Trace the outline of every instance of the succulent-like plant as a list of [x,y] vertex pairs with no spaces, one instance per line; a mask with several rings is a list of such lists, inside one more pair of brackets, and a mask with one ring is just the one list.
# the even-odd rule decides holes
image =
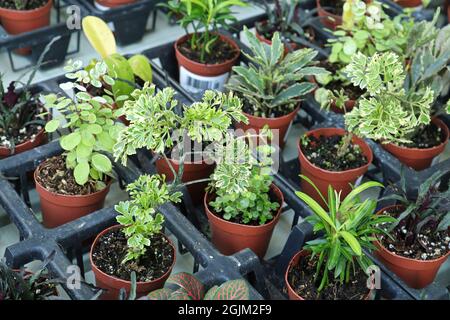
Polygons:
[[215,286],[206,291],[203,284],[193,275],[184,272],[172,275],[167,280],[165,288],[154,291],[148,294],[147,297],[150,300],[250,300],[250,293],[249,286],[245,280],[231,280],[226,282],[219,286]]
[[311,49],[299,49],[284,56],[284,48],[278,32],[274,34],[271,45],[259,41],[254,34],[244,27],[244,33],[250,45],[251,53],[243,53],[252,62],[245,66],[233,66],[233,74],[230,79],[227,88],[242,97],[247,108],[256,116],[269,118],[288,114],[295,109],[303,96],[311,92],[315,88],[314,84],[305,80],[306,76],[314,76],[326,73],[325,69],[315,66],[314,59],[318,53]]
[[373,199],[361,200],[361,193],[368,189],[376,187],[383,187],[380,183],[371,181],[354,188],[341,202],[338,192],[329,185],[328,192],[328,202],[309,178],[300,176],[313,186],[329,209],[327,213],[314,199],[302,192],[297,192],[297,196],[302,200],[312,209],[313,215],[306,218],[313,226],[315,234],[322,232],[325,234],[314,240],[307,242],[303,249],[310,251],[313,258],[318,257],[315,279],[319,284],[318,291],[322,291],[329,283],[331,277],[343,284],[349,282],[358,268],[365,272],[372,263],[368,256],[364,253],[364,249],[369,250],[377,249],[372,242],[377,239],[373,236],[386,232],[378,226],[383,223],[396,221],[392,217],[374,214],[378,202]]
[[[105,188],[105,175],[112,175],[112,163],[105,153],[112,153],[114,144],[123,125],[115,121],[121,112],[113,110],[113,93],[103,87],[104,96],[93,96],[87,92],[86,86],[90,85],[96,88],[102,88],[104,82],[113,87],[115,81],[108,74],[107,65],[103,62],[98,62],[89,72],[80,69],[82,61],[75,61],[67,65],[65,69],[67,72],[66,77],[72,81],[60,85],[66,90],[72,89],[78,91],[73,98],[51,94],[44,96],[46,109],[55,109],[62,114],[48,122],[45,127],[47,132],[53,132],[60,128],[67,128],[70,132],[61,137],[60,144],[65,151],[67,168],[74,170],[74,178],[79,185],[84,185],[90,180],[95,181],[97,189],[101,190]],[[120,99],[126,99],[125,95]]]

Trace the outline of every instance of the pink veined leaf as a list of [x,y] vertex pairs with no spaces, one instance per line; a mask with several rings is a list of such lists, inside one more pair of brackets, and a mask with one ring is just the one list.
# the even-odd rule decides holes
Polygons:
[[250,296],[249,288],[245,280],[233,280],[225,283],[216,291],[216,295],[215,300],[249,300],[249,294]]
[[189,297],[193,300],[202,300],[204,296],[205,292],[203,284],[194,276],[190,274],[182,272],[174,275],[171,275],[167,281],[167,283],[175,284],[185,291]]
[[170,295],[169,300],[184,300],[189,301],[194,300],[189,294],[188,292],[181,288],[181,289],[178,290],[174,292]]
[[171,295],[173,292],[173,291],[167,288],[163,288],[154,291],[148,294],[147,296],[149,300],[169,300]]

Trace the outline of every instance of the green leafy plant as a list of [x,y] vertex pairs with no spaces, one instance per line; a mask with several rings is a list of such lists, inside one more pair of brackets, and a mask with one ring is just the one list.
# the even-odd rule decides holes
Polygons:
[[364,97],[359,100],[358,107],[345,115],[345,122],[348,130],[360,136],[387,143],[408,143],[420,127],[429,124],[431,120],[430,112],[434,97],[434,93],[429,86],[418,90],[404,90],[404,84],[406,76],[404,67],[396,53],[388,52],[368,57],[359,52],[353,57],[351,62],[345,70],[354,85],[367,90],[369,98]]
[[317,52],[311,49],[302,49],[289,53],[284,57],[284,47],[282,43],[278,31],[274,34],[271,45],[266,44],[259,41],[254,34],[244,27],[244,32],[246,37],[249,42],[251,51],[250,53],[244,53],[251,63],[245,66],[237,66],[233,67],[233,73],[226,87],[237,94],[244,99],[246,105],[251,111],[253,115],[267,118],[285,115],[293,111],[297,106],[303,96],[311,92],[316,87],[313,83],[303,80],[307,76],[314,76],[326,73],[325,69],[313,66],[315,65],[313,60],[316,56]]
[[44,96],[46,109],[58,111],[61,115],[48,122],[45,127],[46,132],[54,132],[60,128],[68,129],[69,132],[61,137],[60,144],[65,151],[67,169],[73,169],[76,182],[80,185],[84,185],[90,180],[95,181],[98,190],[105,189],[105,175],[112,175],[112,163],[105,153],[112,153],[115,142],[121,129],[122,125],[114,121],[121,112],[113,111],[113,101],[111,92],[104,88],[105,96],[93,96],[87,92],[86,85],[101,89],[104,82],[112,86],[115,82],[108,74],[107,65],[103,62],[97,63],[90,71],[80,70],[81,62],[77,61],[69,64],[64,68],[68,72],[66,76],[70,81],[62,85],[66,89],[73,89],[77,92],[73,98],[51,94]]
[[188,29],[190,26],[193,31],[192,35],[189,41],[191,50],[201,53],[200,58],[200,62],[204,63],[207,55],[211,54],[212,47],[219,38],[217,34],[219,27],[227,29],[230,23],[236,21],[236,18],[232,15],[231,6],[246,6],[245,3],[239,0],[171,0],[160,5],[169,9],[171,14],[179,18],[178,23],[185,29],[187,34],[189,34]]
[[226,282],[219,286],[214,286],[206,292],[203,284],[193,275],[184,272],[169,276],[165,288],[154,291],[147,295],[148,300],[250,300],[250,292],[248,284],[245,280],[231,280]]
[[179,202],[182,195],[180,192],[171,192],[171,189],[165,184],[165,175],[142,175],[134,182],[127,186],[127,190],[130,194],[131,200],[121,202],[114,207],[119,214],[116,219],[124,227],[122,230],[127,239],[128,250],[127,254],[122,263],[132,260],[137,260],[143,255],[151,244],[151,240],[152,236],[159,233],[162,229],[164,221],[164,216],[157,211],[158,207],[167,202]]
[[367,269],[372,263],[368,256],[364,253],[364,249],[369,250],[377,249],[372,243],[377,238],[373,237],[384,232],[378,225],[382,223],[395,221],[392,217],[374,214],[376,207],[377,201],[373,199],[361,200],[361,193],[368,189],[376,187],[383,187],[380,183],[371,181],[362,184],[351,191],[344,200],[340,200],[339,193],[329,186],[328,191],[328,202],[309,178],[301,176],[317,191],[328,208],[328,213],[313,198],[302,192],[296,192],[297,196],[312,209],[313,214],[305,219],[312,224],[315,234],[322,232],[325,234],[314,240],[307,242],[303,249],[311,252],[311,259],[318,257],[315,278],[319,284],[318,291],[322,291],[330,282],[330,278],[343,284],[347,283],[351,280],[351,276],[359,269],[365,273]]

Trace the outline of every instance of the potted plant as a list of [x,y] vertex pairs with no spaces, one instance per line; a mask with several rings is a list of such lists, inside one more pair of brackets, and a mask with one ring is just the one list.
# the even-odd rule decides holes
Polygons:
[[109,95],[99,96],[91,96],[85,88],[90,85],[100,89],[103,82],[114,85],[114,79],[108,76],[105,62],[98,62],[91,71],[81,70],[77,71],[81,66],[80,60],[66,66],[66,77],[72,81],[64,84],[65,88],[70,87],[79,91],[73,98],[51,94],[45,96],[45,107],[49,110],[57,110],[62,114],[48,122],[45,127],[46,132],[53,132],[62,127],[69,130],[59,141],[64,153],[46,160],[37,167],[34,174],[36,189],[40,197],[44,226],[51,228],[55,227],[102,208],[106,196],[112,181],[112,163],[105,154],[111,153],[118,133],[121,129],[121,124],[115,122],[118,112],[113,112],[112,106],[114,102]]
[[299,46],[297,43],[299,39],[304,38],[312,42],[315,36],[314,29],[308,26],[308,23],[313,19],[305,19],[305,21],[298,21],[298,10],[301,4],[297,1],[279,0],[274,0],[274,7],[270,6],[265,0],[263,3],[267,16],[267,20],[255,23],[256,35],[259,40],[268,44],[271,45],[271,40],[275,32],[279,32],[281,39],[285,46],[285,54],[298,48]]
[[[271,45],[259,41],[254,34],[244,27],[244,32],[250,45],[251,52],[243,54],[251,61],[246,65],[233,67],[233,73],[227,85],[228,89],[234,92],[242,99],[244,104],[243,108],[245,115],[248,119],[248,124],[237,122],[236,127],[245,131],[252,129],[258,132],[267,125],[273,130],[273,135],[280,146],[284,145],[285,136],[289,127],[299,110],[301,98],[312,91],[316,86],[312,83],[304,80],[304,77],[322,74],[326,72],[323,68],[315,67],[314,59],[318,53],[311,49],[301,49],[284,55],[283,47],[279,33],[275,32]],[[271,53],[266,55],[266,51]]]
[[91,246],[90,257],[91,266],[95,276],[97,286],[106,290],[101,298],[108,299],[117,299],[122,287],[129,294],[131,287],[131,275],[134,271],[136,275],[136,296],[140,297],[162,287],[169,276],[175,263],[175,249],[171,241],[160,231],[163,229],[164,217],[157,208],[167,202],[179,202],[182,194],[174,191],[166,185],[164,176],[156,175],[142,175],[134,182],[127,186],[131,199],[120,203],[114,207],[119,214],[116,219],[119,224],[106,229],[98,235]]
[[[50,15],[53,2],[52,0],[39,0],[35,1],[23,0],[6,0],[0,2],[0,20],[7,33],[15,35],[27,32],[47,26],[50,24]],[[31,50],[30,48],[22,48],[16,51],[16,52],[23,55],[30,54]]]
[[447,259],[450,253],[450,212],[448,206],[450,193],[450,189],[443,190],[439,183],[445,173],[436,172],[419,187],[417,197],[409,197],[406,188],[406,182],[403,175],[399,186],[394,185],[392,194],[384,200],[395,200],[396,204],[382,209],[377,213],[395,217],[395,221],[391,223],[386,223],[381,227],[388,233],[385,235],[378,235],[375,244],[378,248],[376,255],[386,266],[400,277],[410,286],[417,289],[423,288],[432,283],[440,267]]
[[[230,255],[248,247],[262,259],[265,255],[275,226],[280,218],[282,205],[284,200],[282,192],[273,183],[273,178],[270,174],[270,167],[272,163],[270,156],[273,150],[270,146],[264,144],[256,148],[261,159],[257,160],[252,156],[252,149],[246,141],[249,136],[243,136],[236,138],[230,137],[224,147],[228,153],[232,151],[233,159],[225,156],[216,160],[217,165],[213,174],[204,199],[204,205],[211,229],[213,243],[224,255]],[[226,153],[219,150],[216,154],[221,155]]]
[[249,286],[245,280],[230,280],[223,283],[219,286],[214,286],[207,291],[205,290],[205,286],[193,275],[182,272],[170,276],[167,280],[165,287],[161,289],[153,291],[147,295],[146,299],[151,300],[192,300],[196,301],[201,300],[250,300],[250,293]]
[[[365,190],[376,187],[383,187],[378,182],[366,182],[353,190],[345,199],[339,201],[339,192],[329,186],[328,193],[327,212],[316,201],[303,192],[297,192],[298,197],[311,208],[313,215],[306,218],[313,226],[317,238],[306,243],[302,250],[293,257],[286,271],[285,280],[290,300],[369,300],[375,292],[374,287],[368,286],[369,279],[368,269],[373,263],[364,251],[377,249],[372,242],[375,236],[384,232],[378,226],[383,222],[391,222],[396,219],[388,216],[374,215],[377,201],[373,199],[361,200],[361,193]],[[308,178],[303,178],[315,188],[314,184]]]
[[[208,89],[213,89],[222,90],[232,68],[240,56],[240,51],[239,47],[234,40],[219,33],[219,28],[228,28],[230,22],[237,21],[231,11],[231,6],[243,6],[247,5],[239,0],[200,0],[196,1],[188,0],[173,0],[161,5],[168,8],[172,14],[179,18],[178,22],[186,31],[187,34],[176,41],[174,45],[177,60],[179,65],[180,79],[180,84],[186,89],[193,92],[199,92]],[[189,27],[191,27],[192,33],[187,32]]]
[[[415,57],[412,63],[412,78],[406,76],[405,68],[396,53],[388,52],[368,57],[361,53],[356,54],[346,69],[347,74],[355,85],[367,90],[370,98],[361,98],[357,107],[345,115],[346,126],[353,132],[361,136],[381,142],[383,147],[393,154],[403,163],[417,170],[421,170],[429,167],[433,158],[443,151],[448,140],[449,134],[448,127],[433,114],[438,113],[431,108],[443,87],[442,77],[447,77],[445,67],[450,57],[450,52],[436,48],[443,43],[432,41],[433,51],[426,49]],[[423,54],[428,56],[429,60],[423,60]]]
[[[227,95],[216,91],[205,91],[202,101],[186,106],[181,106],[178,101],[174,99],[175,91],[171,88],[165,88],[157,93],[154,85],[146,83],[143,89],[137,89],[131,94],[132,99],[125,102],[124,113],[130,125],[119,133],[119,138],[114,150],[114,156],[125,164],[128,156],[135,154],[137,149],[144,148],[158,156],[156,166],[159,173],[165,175],[168,181],[185,182],[207,179],[214,169],[214,161],[208,158],[203,149],[208,143],[221,141],[233,121],[246,121],[241,112],[242,104],[240,100],[232,94]],[[190,184],[189,189],[191,196],[196,203],[200,203],[203,199],[205,184]],[[155,119],[149,123],[148,119]],[[179,114],[177,110],[182,110]]]

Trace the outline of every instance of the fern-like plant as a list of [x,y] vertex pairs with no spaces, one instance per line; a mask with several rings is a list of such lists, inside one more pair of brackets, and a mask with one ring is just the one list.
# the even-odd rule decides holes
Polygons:
[[255,116],[269,118],[285,115],[293,111],[298,105],[302,97],[314,89],[315,85],[305,80],[305,76],[315,76],[326,73],[325,69],[315,66],[314,58],[317,56],[317,52],[311,49],[303,49],[292,52],[284,56],[284,48],[278,32],[274,34],[271,45],[259,41],[248,29],[244,28],[245,35],[250,45],[251,52],[243,54],[251,61],[248,65],[233,67],[233,73],[226,87],[244,99],[246,109]]

